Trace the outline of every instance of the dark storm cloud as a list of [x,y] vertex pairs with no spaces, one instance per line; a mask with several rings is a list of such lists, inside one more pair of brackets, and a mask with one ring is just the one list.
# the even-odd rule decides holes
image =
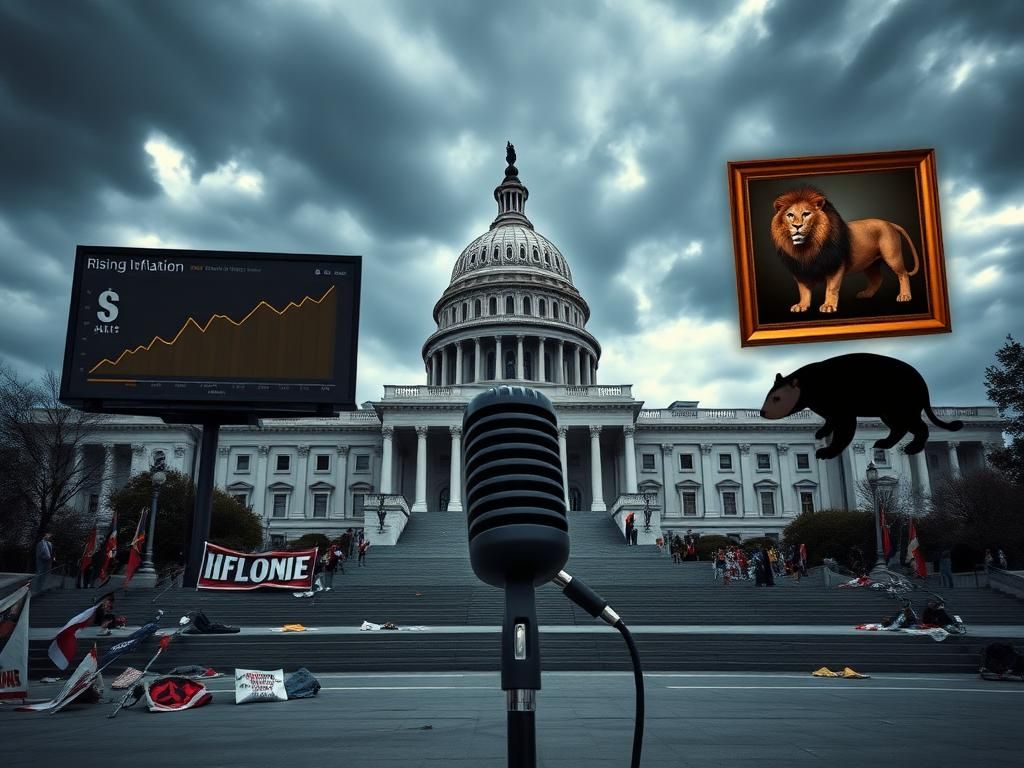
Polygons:
[[[1022,121],[1022,15],[1016,2],[963,3],[916,0],[892,4],[770,2],[762,14],[750,3],[615,4],[522,2],[498,10],[478,2],[336,3],[68,2],[7,3],[0,7],[0,166],[0,286],[36,310],[32,322],[0,309],[0,354],[34,366],[59,366],[68,291],[67,271],[76,242],[124,243],[138,237],[190,247],[364,254],[363,338],[381,368],[420,369],[420,345],[434,328],[430,315],[459,252],[495,215],[491,191],[501,179],[505,139],[516,142],[532,222],[564,252],[593,313],[590,329],[605,345],[678,318],[735,324],[736,300],[725,169],[728,160],[936,146],[943,189],[942,206],[951,276],[996,268],[1000,278],[953,292],[955,335],[892,345],[930,373],[936,397],[976,403],[984,389],[956,372],[983,369],[1008,330],[1020,333],[1022,321],[1012,302],[1024,289],[1016,242],[1021,225],[1003,222],[963,234],[951,227],[959,197],[976,187],[984,198],[968,220],[1023,205],[1017,127]],[[777,350],[732,351],[706,363],[740,405],[761,389],[744,370],[835,353],[835,347],[817,345]],[[144,143],[157,135],[185,154],[185,192],[175,200],[158,180]],[[230,161],[261,178],[261,194],[220,193],[205,183]],[[643,183],[616,183],[632,162]],[[982,256],[1009,239],[1011,254]],[[637,303],[637,287],[651,304],[646,310]],[[698,243],[700,256],[681,254]],[[360,397],[378,397],[376,385]]]

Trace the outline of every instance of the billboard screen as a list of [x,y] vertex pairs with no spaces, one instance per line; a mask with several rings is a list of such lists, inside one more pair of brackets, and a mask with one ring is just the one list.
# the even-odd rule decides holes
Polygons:
[[64,403],[89,410],[162,414],[167,411],[219,411],[265,415],[280,413],[322,413],[354,409],[361,267],[361,257],[79,246],[76,255],[61,394]]

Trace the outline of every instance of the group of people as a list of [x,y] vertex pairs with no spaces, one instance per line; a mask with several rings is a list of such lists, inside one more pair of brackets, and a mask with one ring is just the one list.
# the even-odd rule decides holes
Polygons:
[[784,555],[776,546],[763,546],[749,554],[741,545],[719,548],[715,554],[713,562],[715,580],[721,580],[726,586],[732,579],[755,580],[755,586],[774,586],[776,576],[793,576],[798,580],[807,574],[807,549],[804,543],[798,547],[790,546]]
[[699,561],[700,558],[697,549],[697,545],[699,541],[699,533],[694,533],[692,529],[688,529],[685,535],[681,537],[670,530],[666,532],[670,554],[674,563],[680,563],[684,561]]
[[986,549],[984,555],[984,563],[986,568],[994,567],[998,567],[1004,570],[1008,570],[1008,562],[1006,554],[1001,548],[997,548],[997,554],[994,556],[991,549]]
[[919,618],[909,601],[904,601],[903,607],[893,616],[886,618],[883,622],[883,629],[889,630],[937,627],[945,629],[950,632],[962,632],[962,626],[945,608],[944,602],[939,599],[928,600],[927,606]]
[[333,588],[334,576],[339,570],[344,573],[344,563],[354,555],[357,557],[357,565],[362,568],[366,563],[366,557],[370,544],[361,528],[354,532],[352,528],[348,528],[344,534],[336,541],[329,544],[325,552],[318,557],[314,570],[314,591],[327,591]]

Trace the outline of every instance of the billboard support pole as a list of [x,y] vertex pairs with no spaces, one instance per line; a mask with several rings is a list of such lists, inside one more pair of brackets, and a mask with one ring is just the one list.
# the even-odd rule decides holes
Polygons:
[[220,425],[219,421],[208,421],[203,423],[198,474],[191,529],[191,536],[183,585],[190,588],[196,588],[205,548],[205,544],[209,537],[212,509],[215,466]]

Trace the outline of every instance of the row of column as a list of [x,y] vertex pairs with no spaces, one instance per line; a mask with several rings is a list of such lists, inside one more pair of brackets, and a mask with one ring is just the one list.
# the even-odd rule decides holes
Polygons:
[[[427,512],[427,458],[426,445],[428,426],[416,426],[417,444],[415,490],[415,499],[411,511],[416,512]],[[453,425],[449,429],[451,440],[451,452],[448,511],[462,512],[461,495],[461,439],[462,427]],[[381,494],[393,494],[393,484],[394,426],[383,426],[382,430],[383,442],[383,452],[380,487]]]
[[[524,344],[527,338],[537,341],[534,371],[529,380],[541,382],[547,381],[546,363],[545,359],[547,338],[515,335],[514,375],[505,370],[505,358],[503,354],[503,336],[493,336],[494,345],[486,344],[481,337],[474,338],[472,365],[466,365],[462,341],[456,341],[433,352],[427,359],[427,383],[431,386],[447,386],[450,381],[455,384],[479,382],[489,380],[485,366],[486,354],[493,351],[495,363],[494,380],[517,379],[526,380]],[[581,345],[559,339],[553,342],[555,354],[552,362],[554,383],[559,384],[590,386],[597,383],[597,357]],[[454,379],[452,375],[449,350],[454,346]],[[572,348],[568,353],[565,348],[567,344]]]

